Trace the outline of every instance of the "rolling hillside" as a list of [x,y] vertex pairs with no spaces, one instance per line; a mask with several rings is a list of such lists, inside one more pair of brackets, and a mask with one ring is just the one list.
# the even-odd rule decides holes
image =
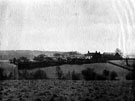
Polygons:
[[[45,51],[31,50],[12,50],[8,51],[0,51],[0,60],[7,60],[11,59],[15,57],[16,58],[23,57],[21,56],[26,57],[29,59],[33,59],[35,55],[36,56],[42,54],[44,54],[48,56],[53,56],[53,54],[57,53],[66,55],[71,53],[69,52],[65,52],[51,51]],[[72,53],[77,54],[78,54],[80,53],[74,52]]]
[[[77,73],[81,73],[81,71],[87,68],[94,68],[95,72],[99,73],[100,74],[102,73],[104,69],[111,71],[113,71],[117,72],[119,80],[120,79],[125,79],[125,77],[129,71],[120,67],[107,63],[94,63],[92,64],[75,65],[61,65],[60,67],[65,75],[66,74],[69,72],[75,71]],[[51,67],[43,68],[39,68],[42,70],[44,70],[49,78],[57,78],[56,75],[56,66],[49,66]],[[27,71],[34,72],[39,69],[33,69],[34,70],[29,70]]]

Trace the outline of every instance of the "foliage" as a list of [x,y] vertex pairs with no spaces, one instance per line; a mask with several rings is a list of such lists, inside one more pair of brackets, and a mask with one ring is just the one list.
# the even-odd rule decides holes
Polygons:
[[9,59],[10,63],[17,64],[17,59],[15,58],[11,59]]
[[99,74],[94,71],[94,69],[88,68],[82,71],[82,75],[83,75],[85,80],[109,80],[110,77],[110,80],[115,80],[118,75],[117,74],[115,71],[109,72],[108,70],[104,70],[102,74]]
[[36,71],[33,76],[35,80],[36,79],[47,79],[47,76],[45,72],[44,71],[39,69],[39,70]]
[[44,60],[46,56],[47,55],[41,54],[35,57],[34,58],[33,60],[40,62],[44,61]]
[[21,57],[17,59],[15,58],[9,60],[10,62],[11,63],[16,64],[16,65],[20,63],[25,63],[31,61],[26,57]]
[[71,72],[69,70],[68,73],[66,73],[63,77],[64,80],[71,80],[72,78]]
[[96,74],[95,79],[96,80],[107,80],[107,77],[101,74]]
[[129,72],[126,76],[126,80],[135,80],[135,61],[133,64],[133,71]]
[[21,57],[16,61],[21,62],[29,62],[29,59],[26,57]]
[[21,70],[23,71],[19,71],[19,79],[32,79],[30,77],[30,73],[26,70]]
[[103,72],[104,77],[105,76],[109,76],[110,71],[109,73],[109,71],[105,69]]
[[75,72],[76,71],[72,71],[72,80],[80,80],[81,78],[80,79],[80,74]]
[[95,74],[94,69],[88,68],[82,71],[82,75],[83,75],[85,80],[95,80],[96,72]]
[[127,55],[125,61],[127,66],[129,66],[129,62],[128,64],[129,57]]
[[25,70],[19,71],[19,79],[24,79],[28,80],[35,79],[47,79],[47,77],[46,73],[42,70],[38,69],[40,70],[38,70],[35,72],[30,72],[27,70]]
[[117,75],[118,76],[116,72],[114,71],[113,70],[110,74],[110,79],[112,80],[116,80]]
[[123,55],[122,51],[118,48],[115,50],[115,57],[116,55],[122,57]]
[[3,80],[4,78],[4,74],[3,76],[4,69],[2,68],[0,68],[0,80]]
[[133,72],[129,72],[126,76],[126,80],[135,80],[135,76]]
[[56,74],[58,78],[58,79],[62,79],[63,77],[63,72],[59,66],[57,66],[56,69]]
[[7,75],[4,73],[4,69],[2,68],[0,68],[0,80],[9,80],[14,79],[14,76],[12,72],[11,71],[9,75]]
[[56,53],[52,56],[59,57],[62,55],[58,53]]
[[110,71],[105,69],[105,71],[104,69],[102,75],[108,80],[109,80],[110,72]]

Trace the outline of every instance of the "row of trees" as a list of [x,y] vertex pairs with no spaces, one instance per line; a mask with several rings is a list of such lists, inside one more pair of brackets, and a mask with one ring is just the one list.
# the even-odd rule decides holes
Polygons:
[[[21,57],[17,59],[16,58],[10,59],[10,62],[19,66],[17,67],[20,69],[31,69],[39,67],[55,66],[58,66],[64,64],[83,64],[92,63],[101,62],[105,62],[112,59],[122,59],[122,55],[123,55],[121,51],[122,50],[116,49],[115,54],[114,56],[108,55],[109,56],[95,52],[95,55],[94,53],[91,59],[83,58],[79,58],[75,57],[73,58],[69,57],[63,58],[62,59],[61,54],[57,53],[53,55],[55,56],[53,58],[51,57],[46,56],[45,54],[41,54],[37,56],[36,55],[33,59],[33,61],[31,61],[26,57]],[[125,60],[127,66],[130,66],[128,62],[129,59],[127,57]],[[72,55],[73,55],[73,53],[69,53]]]
[[39,55],[35,57],[34,57],[33,61],[31,61],[27,58],[25,57],[21,57],[17,59],[16,58],[10,59],[10,63],[12,63],[16,65],[18,65],[18,69],[31,69],[39,67],[55,66],[56,66],[64,64],[83,64],[96,62],[94,58],[90,60],[90,59],[75,58],[73,58],[67,57],[66,59],[64,58],[58,57],[54,59],[55,58],[47,57],[46,55],[42,54],[40,55]]
[[[56,75],[57,79],[62,80],[83,80],[81,79],[88,80],[116,80],[118,76],[118,74],[114,71],[109,71],[105,69],[102,73],[103,74],[99,74],[94,71],[94,69],[88,68],[83,70],[79,73],[76,73],[75,71],[64,73],[61,68],[62,67],[57,66],[56,69]],[[27,70],[21,70],[17,71],[19,72],[19,77],[18,79],[34,80],[39,79],[49,79],[49,78],[44,70],[40,69],[36,70],[35,72],[33,71],[34,72]],[[7,76],[7,75],[4,74],[4,69],[0,68],[0,80],[8,80],[15,79],[12,75],[12,74]],[[133,72],[129,72],[126,76],[126,78],[125,76],[126,80],[135,80],[135,71],[131,71]]]
[[118,76],[116,72],[115,71],[111,71],[111,72],[107,70],[104,70],[102,74],[99,74],[94,71],[94,69],[88,68],[81,71],[81,73],[76,73],[75,71],[69,72],[65,75],[64,74],[59,66],[57,67],[56,68],[56,74],[58,78],[58,79],[62,80],[60,79],[65,79],[80,80],[82,79],[87,80],[116,80],[117,75]]
[[55,66],[58,66],[64,64],[76,64],[80,65],[81,64],[85,64],[99,62],[105,62],[107,61],[95,54],[92,59],[75,58],[71,58],[69,57],[66,59],[58,57],[59,58],[54,59],[50,57],[44,56],[46,55],[41,54],[41,55],[34,57],[34,59],[33,59],[34,61],[30,61],[29,59],[25,57],[21,57],[18,59],[14,58],[10,60],[10,62],[16,65],[18,65],[18,69],[31,69],[39,67]]

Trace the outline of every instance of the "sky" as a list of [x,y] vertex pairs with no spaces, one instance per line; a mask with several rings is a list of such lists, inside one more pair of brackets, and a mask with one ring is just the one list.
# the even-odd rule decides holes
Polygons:
[[32,50],[55,51],[77,51],[83,53],[87,52],[87,51],[114,52],[117,47],[125,54],[134,54],[135,52],[135,1],[133,0],[0,0],[0,50]]

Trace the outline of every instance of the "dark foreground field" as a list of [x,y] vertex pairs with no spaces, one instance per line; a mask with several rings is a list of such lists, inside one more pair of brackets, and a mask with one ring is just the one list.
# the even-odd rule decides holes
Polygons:
[[133,81],[83,81],[61,80],[18,80],[6,80],[8,81],[3,81],[0,83],[0,87],[2,87],[0,93],[1,97],[0,101],[2,100],[3,101],[133,101],[134,99],[133,90],[132,85],[133,87]]

